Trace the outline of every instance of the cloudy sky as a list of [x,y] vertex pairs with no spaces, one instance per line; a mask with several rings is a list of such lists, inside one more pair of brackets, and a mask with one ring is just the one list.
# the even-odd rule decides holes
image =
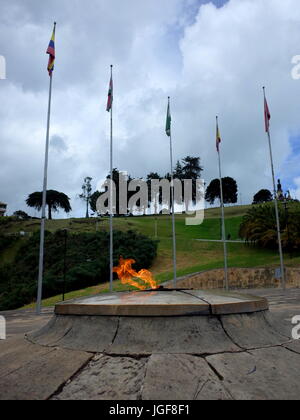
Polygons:
[[211,2],[196,0],[51,0],[0,0],[0,54],[6,59],[6,80],[0,80],[0,201],[7,202],[9,215],[19,209],[38,215],[26,207],[24,201],[30,192],[42,189],[42,184],[49,78],[46,68],[48,58],[45,53],[51,35],[53,22],[57,20],[56,49],[56,65],[54,74],[48,188],[65,192],[72,200],[72,216],[85,216],[84,205],[78,198],[84,176],[92,176],[94,190],[109,171],[109,114],[105,111],[109,78],[110,64],[114,64],[114,167],[128,171],[132,176],[141,177],[153,170],[164,174],[169,168],[169,142],[164,132],[167,101],[167,96],[171,96],[175,160],[187,155],[200,156],[204,169],[203,176],[206,182],[218,176],[217,158],[215,147],[215,115],[219,115],[222,140],[222,155],[223,175],[237,179],[242,202],[247,203],[260,188],[272,188],[267,139],[264,130],[262,86],[266,85],[270,112],[276,177],[280,177],[284,188],[300,199],[300,81],[292,78],[292,58],[300,53],[300,0],[215,0]]

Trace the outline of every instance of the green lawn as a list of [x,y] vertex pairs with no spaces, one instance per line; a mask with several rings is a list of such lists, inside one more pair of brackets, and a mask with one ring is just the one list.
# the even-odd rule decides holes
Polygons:
[[[220,209],[210,209],[205,211],[205,221],[199,226],[185,226],[185,215],[176,215],[177,263],[178,277],[195,272],[223,267],[223,247],[222,243],[206,242],[200,242],[195,239],[212,239],[217,240],[221,238]],[[170,216],[157,216],[158,244],[158,255],[151,269],[158,283],[172,279],[172,225]],[[229,243],[228,248],[228,263],[229,267],[279,266],[278,252],[260,249],[240,243]],[[65,219],[46,221],[46,229],[53,231],[63,228],[67,228],[74,233],[79,232],[93,232],[97,230],[108,230],[110,221],[106,218],[96,223],[96,219]],[[155,226],[155,217],[149,216],[145,217],[114,218],[114,228],[121,230],[134,230],[154,238]],[[226,233],[230,233],[232,241],[238,239],[238,230],[243,216],[249,207],[245,205],[225,208],[226,226]],[[6,233],[18,232],[22,230],[29,232],[38,231],[40,225],[38,220],[25,222],[15,222],[5,229]],[[108,284],[101,285],[74,292],[67,294],[67,299],[104,292],[108,290]],[[0,261],[11,261],[20,243],[25,239],[21,239],[0,256]],[[285,265],[290,266],[296,266],[300,264],[300,256],[291,259],[285,254]],[[46,300],[43,305],[52,305],[61,300],[61,295]],[[117,281],[114,290],[128,290],[128,286],[124,287]]]

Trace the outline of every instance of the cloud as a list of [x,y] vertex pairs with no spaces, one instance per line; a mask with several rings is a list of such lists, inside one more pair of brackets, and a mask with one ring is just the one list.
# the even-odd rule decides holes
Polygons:
[[65,192],[72,200],[73,216],[84,215],[84,205],[78,198],[84,176],[92,176],[94,188],[109,171],[109,114],[105,111],[109,78],[109,64],[114,63],[114,166],[137,177],[145,176],[149,171],[169,172],[169,140],[164,133],[167,102],[167,96],[171,96],[173,141],[175,160],[190,155],[201,157],[206,183],[218,176],[217,158],[215,148],[215,116],[219,114],[223,176],[232,176],[237,180],[244,202],[251,202],[254,194],[262,188],[272,189],[267,139],[264,132],[262,86],[266,85],[271,117],[271,125],[276,177],[293,182],[299,175],[296,159],[293,165],[287,164],[293,149],[293,139],[299,134],[298,102],[300,82],[291,78],[292,57],[300,53],[299,41],[300,5],[298,0],[233,0],[211,3],[194,0],[161,0],[157,2],[88,0],[90,2],[58,0],[43,4],[34,0],[2,0],[0,54],[7,59],[7,80],[0,80],[0,125],[0,200],[9,203],[9,213],[19,209],[28,210],[23,202],[28,194],[42,188],[49,78],[46,70],[47,62],[46,50],[51,34],[53,21],[57,20],[56,61],[53,82],[48,187]]
[[62,137],[61,137],[57,135],[54,135],[51,137],[50,144],[56,151],[61,152],[66,151],[68,148],[65,142]]

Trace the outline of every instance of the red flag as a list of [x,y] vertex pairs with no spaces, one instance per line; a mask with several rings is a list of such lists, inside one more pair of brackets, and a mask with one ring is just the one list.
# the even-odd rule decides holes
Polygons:
[[265,96],[264,101],[264,106],[265,122],[265,129],[267,133],[269,133],[270,123],[271,116],[269,111],[268,104]]
[[113,84],[112,75],[111,77],[109,87],[108,96],[107,107],[106,109],[108,113],[110,111],[112,107],[113,97]]

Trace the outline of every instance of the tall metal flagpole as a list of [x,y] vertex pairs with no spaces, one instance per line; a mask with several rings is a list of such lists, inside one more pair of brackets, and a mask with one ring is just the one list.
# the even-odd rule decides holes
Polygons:
[[[110,292],[114,291],[113,290],[113,90],[111,92],[112,97],[111,97],[110,120],[110,175],[111,179],[110,196]],[[111,89],[113,89],[112,87],[112,71],[113,65],[111,65]]]
[[[227,292],[229,290],[228,275],[227,253],[227,246],[226,237],[225,224],[224,205],[223,192],[222,179],[221,166],[220,151],[219,142],[217,145],[218,160],[219,168],[220,190],[221,206],[222,228],[222,239],[224,250],[224,274],[225,276],[224,287]],[[218,140],[219,131],[218,128],[218,116],[216,117],[217,137],[217,142]]]
[[[44,255],[44,247],[45,225],[45,220],[46,216],[45,212],[46,206],[47,177],[48,167],[49,142],[50,124],[51,107],[52,91],[52,78],[53,72],[51,72],[50,75],[49,91],[48,106],[47,123],[46,142],[45,151],[44,174],[43,183],[42,206],[41,226],[40,233],[40,245],[39,258],[38,281],[37,301],[36,308],[36,312],[39,316],[41,312],[42,290],[43,277]],[[54,24],[54,32],[56,27],[56,21]]]
[[[177,281],[176,252],[176,241],[175,220],[175,212],[174,187],[173,166],[173,153],[172,140],[171,119],[170,122],[170,127],[169,131],[170,143],[170,156],[171,178],[171,190],[172,212],[172,226],[173,248],[173,261],[174,283],[174,287],[175,289],[177,285]],[[168,114],[170,118],[170,97],[168,97]]]
[[268,107],[265,92],[265,87],[263,87],[264,96],[265,116],[266,130],[268,138],[269,150],[272,176],[273,186],[274,202],[276,218],[277,232],[279,252],[280,257],[281,275],[281,285],[284,291],[286,288],[286,282],[284,268],[284,264],[282,247],[281,236],[280,225],[278,205],[275,178],[273,158],[272,148],[269,123],[270,114],[266,115],[268,110]]

